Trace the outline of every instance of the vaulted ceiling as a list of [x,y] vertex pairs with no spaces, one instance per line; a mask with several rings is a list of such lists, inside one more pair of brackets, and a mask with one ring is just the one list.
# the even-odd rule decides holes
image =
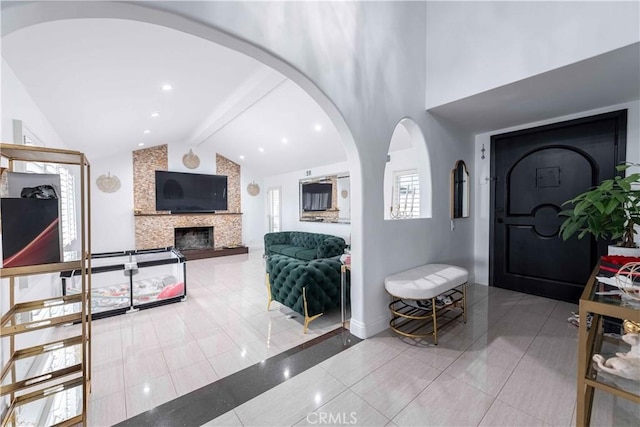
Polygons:
[[[346,154],[337,131],[319,105],[297,85],[269,67],[247,56],[206,40],[157,25],[116,19],[78,19],[49,22],[28,27],[10,34],[2,39],[2,56],[68,147],[85,152],[92,158],[168,143],[184,144],[186,149],[206,146],[263,176],[310,168],[346,160]],[[168,92],[161,89],[167,84],[173,87]]]

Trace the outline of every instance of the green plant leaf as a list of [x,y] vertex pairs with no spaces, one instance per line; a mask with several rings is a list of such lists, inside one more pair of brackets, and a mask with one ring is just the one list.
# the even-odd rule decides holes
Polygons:
[[597,200],[593,202],[593,204],[601,214],[605,213],[605,207],[603,203],[599,200]]
[[614,181],[612,180],[606,180],[601,183],[601,185],[597,188],[601,191],[605,191],[603,192],[610,191],[613,187],[614,185]]
[[604,214],[609,215],[619,206],[618,200],[615,198],[613,198],[608,201]]
[[[618,238],[623,237],[629,241],[628,234],[636,231],[628,227],[629,223],[640,223],[640,173],[633,173],[625,177],[618,175],[610,179],[604,180],[597,186],[589,189],[562,204],[566,209],[559,212],[558,216],[564,219],[559,232],[562,238],[566,240],[577,233],[579,238],[583,238],[587,234],[591,234],[598,239]],[[637,168],[640,164],[620,164],[616,168],[618,172],[624,172],[632,166]]]
[[575,215],[579,215],[581,213],[589,206],[590,202],[588,200],[584,200],[577,203],[574,208],[574,213]]
[[618,185],[624,190],[627,192],[631,191],[631,184],[625,180],[623,179],[618,181]]

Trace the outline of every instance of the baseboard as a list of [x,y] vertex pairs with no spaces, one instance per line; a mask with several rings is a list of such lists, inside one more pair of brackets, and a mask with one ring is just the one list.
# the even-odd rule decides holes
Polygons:
[[350,327],[349,326],[350,333],[351,333],[359,338],[364,339],[371,337],[389,328],[389,317],[384,317],[372,322],[364,323],[352,318],[349,323]]

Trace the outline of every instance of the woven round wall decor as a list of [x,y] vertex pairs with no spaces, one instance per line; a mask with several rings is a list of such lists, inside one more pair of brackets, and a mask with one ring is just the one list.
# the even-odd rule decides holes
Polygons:
[[260,192],[260,188],[258,184],[254,182],[250,182],[252,183],[248,184],[247,189],[248,194],[252,196],[257,196]]
[[106,175],[100,175],[96,180],[97,188],[106,193],[113,193],[119,190],[121,186],[120,179],[116,176],[111,176],[110,172]]
[[193,152],[191,148],[188,153],[184,155],[182,160],[184,165],[188,168],[191,169],[195,169],[200,165],[200,161],[199,157],[195,154]]

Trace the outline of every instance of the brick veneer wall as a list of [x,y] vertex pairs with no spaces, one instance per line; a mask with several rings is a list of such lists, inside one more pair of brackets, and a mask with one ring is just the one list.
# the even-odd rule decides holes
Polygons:
[[174,245],[174,228],[214,226],[214,243],[216,247],[236,245],[242,243],[242,222],[240,196],[240,165],[220,155],[216,155],[216,174],[228,176],[228,211],[216,214],[170,214],[166,212],[156,212],[155,207],[155,170],[168,170],[168,149],[167,145],[133,151],[135,232],[135,241],[136,249],[147,249]]
[[155,170],[167,170],[168,166],[168,149],[167,144],[155,147],[133,151],[133,177],[134,199],[134,210],[138,210],[143,213],[155,213]]
[[226,175],[228,178],[227,188],[228,212],[234,213],[241,212],[240,202],[241,198],[240,165],[223,156],[216,154],[216,175]]

